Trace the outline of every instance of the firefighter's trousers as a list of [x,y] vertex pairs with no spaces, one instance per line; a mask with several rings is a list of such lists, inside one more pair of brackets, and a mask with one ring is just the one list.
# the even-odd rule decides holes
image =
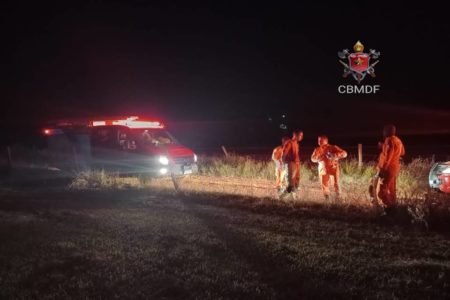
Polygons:
[[380,176],[382,179],[379,192],[379,197],[382,201],[387,207],[392,207],[396,205],[396,183],[399,172],[399,167],[395,166],[381,172]]
[[275,168],[276,184],[276,188],[278,189],[282,188],[285,183],[286,169],[283,165],[280,166]]
[[334,189],[337,195],[340,195],[340,189],[339,180],[340,174],[339,170],[337,170],[333,172],[327,172],[319,176],[320,181],[322,190],[325,196],[329,196],[330,194],[330,189],[329,185],[330,181],[330,178],[333,177],[334,183],[333,182],[334,188]]
[[288,162],[287,165],[288,185],[287,192],[291,192],[299,188],[300,176],[300,162]]

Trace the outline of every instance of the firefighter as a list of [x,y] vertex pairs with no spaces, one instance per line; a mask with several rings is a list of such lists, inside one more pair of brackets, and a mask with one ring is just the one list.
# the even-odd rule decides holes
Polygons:
[[151,143],[153,140],[153,138],[148,131],[149,130],[144,130],[142,133],[142,138],[144,142]]
[[329,199],[330,195],[330,191],[329,184],[330,177],[334,177],[334,188],[338,199],[340,197],[339,174],[340,176],[339,160],[347,157],[347,152],[343,150],[339,147],[328,143],[328,137],[323,135],[318,137],[318,145],[320,146],[315,149],[311,157],[312,162],[318,163],[318,169],[321,186],[325,199]]
[[378,175],[381,179],[381,183],[379,193],[379,197],[385,205],[387,212],[396,206],[396,182],[400,169],[400,158],[405,155],[405,150],[402,142],[396,135],[396,127],[393,125],[386,125],[383,130],[384,141],[382,147],[377,166]]
[[284,164],[282,160],[283,148],[285,144],[289,139],[289,137],[283,137],[282,140],[282,144],[278,146],[273,150],[272,155],[272,160],[274,161],[275,165],[276,187],[277,191],[281,191],[284,181],[286,170],[285,164]]
[[300,178],[300,160],[299,143],[303,138],[303,132],[298,130],[293,132],[292,138],[288,140],[285,144],[283,148],[282,160],[287,166],[287,172],[288,186],[285,192],[290,193],[298,190]]

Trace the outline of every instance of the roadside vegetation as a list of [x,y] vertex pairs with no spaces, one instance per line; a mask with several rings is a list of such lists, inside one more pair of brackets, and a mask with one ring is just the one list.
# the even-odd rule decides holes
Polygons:
[[[270,203],[279,202],[277,193],[274,187],[274,165],[269,161],[259,161],[247,156],[230,155],[226,157],[201,157],[199,163],[200,169],[198,175],[177,179],[177,188],[184,193],[192,194],[211,193],[268,199]],[[398,198],[400,209],[404,213],[403,221],[416,224],[427,228],[431,225],[441,227],[450,225],[450,203],[449,196],[430,190],[428,186],[428,173],[432,164],[431,160],[418,158],[403,166],[398,181]],[[344,195],[340,201],[329,203],[324,202],[319,186],[316,165],[306,163],[302,165],[301,174],[301,193],[294,199],[285,199],[292,205],[300,206],[309,203],[325,204],[350,210],[356,209],[360,211],[370,212],[376,215],[380,208],[372,204],[368,189],[369,183],[375,172],[374,163],[366,163],[359,169],[357,160],[343,160],[341,164],[341,183]],[[108,173],[101,171],[86,171],[77,173],[68,187],[73,190],[110,190],[154,188],[159,189],[173,190],[174,186],[171,178],[148,178],[144,176],[131,177]]]
[[[230,155],[227,157],[200,157],[199,164],[199,176],[211,178],[233,179],[242,183],[263,182],[269,185],[275,180],[274,169],[274,164],[270,161],[261,161],[253,159],[248,156]],[[415,198],[420,198],[425,196],[429,192],[428,183],[428,174],[432,164],[431,160],[419,158],[413,160],[410,164],[403,165],[398,180],[398,193],[400,199]],[[108,173],[102,170],[95,171],[85,171],[77,172],[70,187],[75,189],[143,187],[153,179],[142,176],[129,177],[114,173]],[[356,160],[343,160],[341,163],[341,185],[349,192],[366,195],[370,181],[375,174],[375,163],[364,163],[360,169]],[[301,165],[301,183],[310,187],[318,184],[318,177],[316,165],[308,162]],[[355,198],[350,194],[345,195],[350,198]]]
[[[273,163],[269,160],[265,161],[260,161],[253,159],[249,156],[231,155],[227,157],[202,157],[199,163],[200,167],[200,174],[205,176],[232,177],[250,179],[258,179],[275,180]],[[400,198],[415,197],[426,193],[428,189],[428,174],[432,165],[431,159],[416,158],[411,163],[403,165],[398,181],[398,186]],[[357,160],[353,159],[346,159],[341,161],[341,182],[343,186],[347,185],[358,186],[366,190],[371,179],[375,174],[375,163],[365,163],[359,169]],[[301,180],[307,183],[316,183],[318,180],[317,169],[317,165],[307,162],[303,162],[301,168]]]

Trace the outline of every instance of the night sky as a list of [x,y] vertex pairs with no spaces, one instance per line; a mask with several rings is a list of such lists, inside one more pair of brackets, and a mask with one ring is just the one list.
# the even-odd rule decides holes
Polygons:
[[[152,4],[148,1],[124,1],[56,2],[51,4],[38,1],[31,3],[16,1],[2,9],[3,31],[3,84],[2,128],[10,128],[16,121],[34,123],[56,118],[119,114],[156,115],[181,128],[197,131],[197,138],[208,139],[201,134],[212,135],[206,128],[231,128],[248,128],[248,133],[256,137],[267,126],[277,128],[282,121],[292,129],[297,127],[313,134],[324,132],[337,136],[363,136],[377,133],[385,122],[394,122],[404,134],[433,134],[450,132],[449,72],[450,22],[443,9],[394,5],[384,6],[374,1],[339,2],[332,6],[320,1],[316,4],[302,4],[279,1],[267,2],[249,2],[203,3],[162,1]],[[341,84],[357,84],[352,78],[342,79],[343,68],[338,61],[337,52],[345,48],[351,49],[358,39],[366,46],[381,52],[380,62],[376,67],[377,78],[365,78],[362,84],[381,84],[381,92],[376,95],[340,95],[336,88]]]

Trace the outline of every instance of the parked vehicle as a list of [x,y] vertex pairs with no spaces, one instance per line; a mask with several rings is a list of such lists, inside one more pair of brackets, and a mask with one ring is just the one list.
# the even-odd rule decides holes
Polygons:
[[44,133],[48,138],[49,147],[54,149],[61,148],[62,141],[73,146],[77,153],[90,168],[133,174],[150,174],[159,176],[168,174],[181,175],[186,175],[198,172],[197,157],[192,150],[180,144],[166,129],[163,123],[159,121],[144,119],[137,117],[128,117],[115,119],[102,119],[86,121],[66,121],[54,123],[52,127],[44,129]]
[[430,171],[429,176],[429,184],[431,188],[438,190],[445,193],[450,193],[450,161],[446,162],[439,162],[434,164]]

